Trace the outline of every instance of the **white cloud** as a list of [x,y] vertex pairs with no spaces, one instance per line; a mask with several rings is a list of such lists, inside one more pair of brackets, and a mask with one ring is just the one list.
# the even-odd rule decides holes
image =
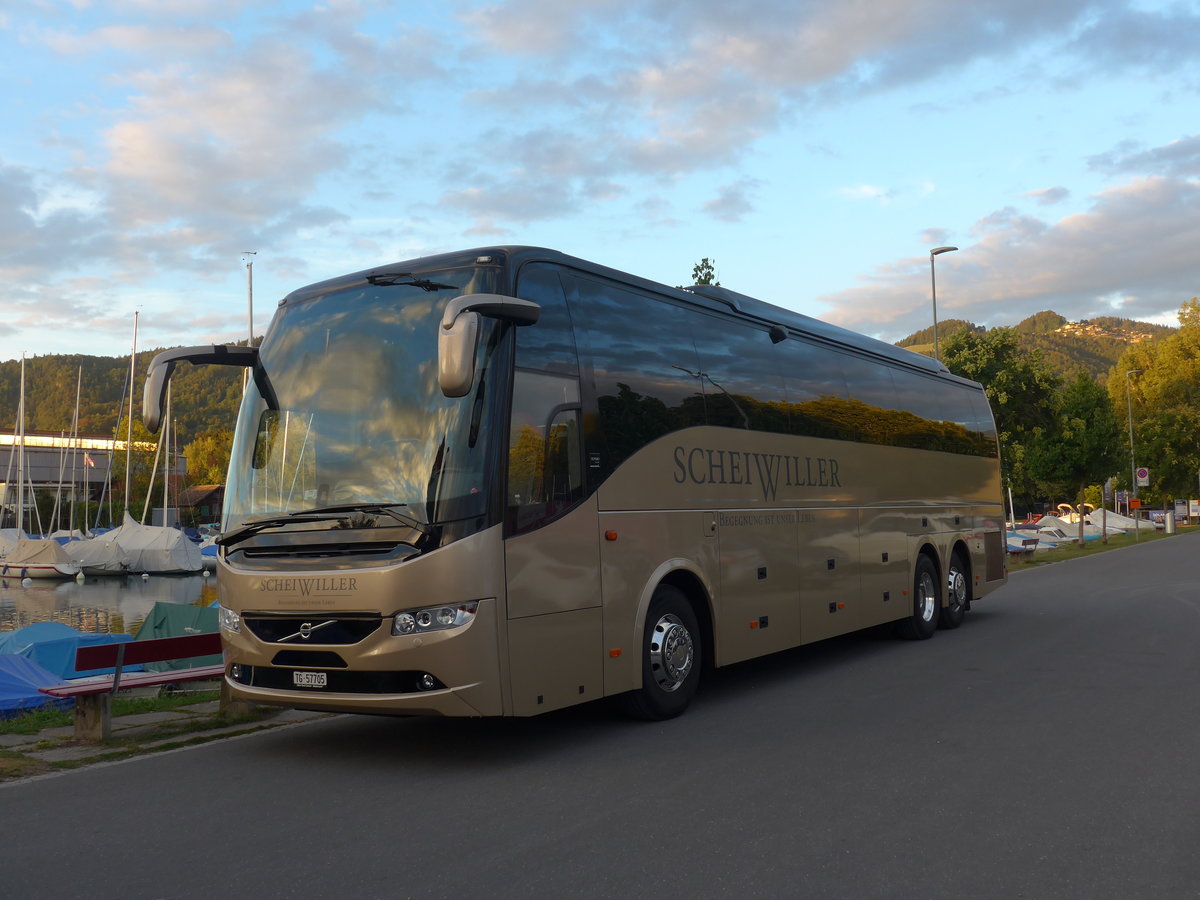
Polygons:
[[1042,189],[1027,192],[1023,195],[1029,197],[1039,204],[1044,206],[1053,205],[1064,201],[1070,197],[1070,192],[1067,188],[1060,186]]
[[745,216],[752,212],[754,207],[751,196],[762,183],[755,179],[743,179],[735,183],[722,186],[715,197],[704,204],[703,208],[708,213],[721,220],[732,223],[741,222]]
[[1147,149],[1141,149],[1127,143],[1108,152],[1091,157],[1088,162],[1096,169],[1113,173],[1153,173],[1183,177],[1200,177],[1200,134],[1196,134],[1170,142],[1164,146]]
[[840,196],[854,200],[870,200],[880,202],[886,202],[894,197],[894,193],[891,189],[869,184],[862,184],[854,186],[841,188],[835,192]]
[[[1113,314],[1112,297],[1120,296],[1120,315],[1136,319],[1168,315],[1196,292],[1196,247],[1200,245],[1200,183],[1157,176],[1131,180],[1098,194],[1088,210],[1051,223],[1004,209],[978,220],[973,230],[974,243],[938,260],[938,305],[941,318],[963,318],[985,325],[1008,324],[1049,308],[1073,320]],[[836,323],[897,340],[930,324],[929,275],[927,256],[878,267],[862,286],[820,299],[831,309],[823,316]]]

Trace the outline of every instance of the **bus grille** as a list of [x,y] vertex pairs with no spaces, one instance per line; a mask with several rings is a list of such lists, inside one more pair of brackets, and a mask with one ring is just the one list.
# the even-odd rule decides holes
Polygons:
[[378,629],[383,619],[377,614],[365,614],[357,616],[327,616],[312,614],[303,616],[287,615],[265,615],[243,614],[242,622],[257,638],[266,643],[281,643],[301,647],[309,644],[332,645],[346,645],[360,642]]

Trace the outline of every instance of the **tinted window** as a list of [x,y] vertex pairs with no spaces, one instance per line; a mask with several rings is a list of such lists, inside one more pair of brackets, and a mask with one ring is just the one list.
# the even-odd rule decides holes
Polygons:
[[579,385],[577,379],[517,369],[515,373],[509,438],[507,504],[510,531],[517,532],[528,530],[545,523],[570,509],[583,495],[583,488]]
[[571,320],[557,270],[549,264],[534,264],[525,265],[520,271],[516,296],[539,303],[541,310],[538,321],[535,325],[518,328],[516,338],[516,366],[525,368],[574,375],[579,371]]
[[842,359],[843,373],[846,380],[848,399],[846,406],[845,424],[855,439],[863,442],[889,445],[897,443],[900,424],[892,414],[897,402],[890,369],[878,362],[847,353]]
[[652,295],[598,279],[572,276],[566,279],[572,314],[586,332],[602,437],[607,449],[600,469],[609,470],[654,439],[681,428],[705,423],[704,396],[697,375],[701,371],[685,311]]
[[972,430],[977,437],[978,454],[984,456],[997,457],[997,433],[992,414],[985,393],[972,391],[970,395],[974,419]]
[[784,351],[783,367],[786,394],[789,406],[788,432],[797,435],[846,439],[854,439],[854,432],[847,422],[846,384],[842,374],[842,364],[840,355],[828,348],[801,340],[790,339],[777,346]]
[[706,421],[711,425],[784,433],[788,431],[788,399],[783,377],[784,345],[772,345],[765,328],[696,312],[691,314],[702,373],[697,382],[702,385],[706,406]]

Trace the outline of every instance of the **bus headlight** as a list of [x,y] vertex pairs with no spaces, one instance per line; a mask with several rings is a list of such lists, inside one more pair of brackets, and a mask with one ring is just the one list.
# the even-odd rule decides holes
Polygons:
[[222,606],[218,606],[219,624],[222,629],[227,630],[233,633],[240,633],[241,627],[240,615],[236,612]]
[[478,602],[472,601],[454,606],[436,606],[404,611],[395,615],[392,628],[392,634],[398,636],[424,633],[449,629],[459,627],[470,623],[476,614]]

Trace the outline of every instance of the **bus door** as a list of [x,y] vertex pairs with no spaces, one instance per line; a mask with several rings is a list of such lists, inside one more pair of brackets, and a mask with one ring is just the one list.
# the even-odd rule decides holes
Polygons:
[[578,378],[519,369],[515,373],[509,436],[505,533],[509,675],[514,715],[532,715],[602,696],[602,617],[595,495],[584,501],[582,423]]

